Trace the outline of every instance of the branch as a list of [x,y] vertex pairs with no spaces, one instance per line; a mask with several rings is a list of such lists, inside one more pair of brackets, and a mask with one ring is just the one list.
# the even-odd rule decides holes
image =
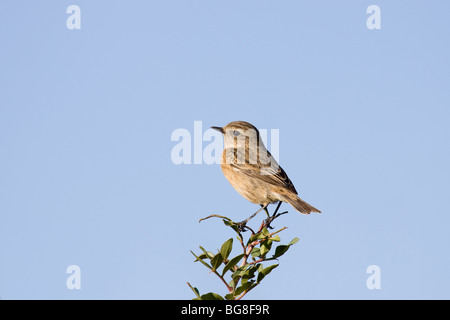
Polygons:
[[[273,242],[280,242],[280,237],[276,234],[288,228],[284,227],[274,232],[269,232],[269,229],[274,229],[269,225],[276,219],[287,212],[273,215],[263,221],[256,232],[251,228],[242,223],[236,223],[229,218],[221,215],[213,214],[199,220],[199,222],[212,218],[218,218],[222,219],[225,225],[232,228],[237,234],[237,238],[242,248],[243,252],[233,258],[229,258],[233,244],[233,238],[228,239],[222,246],[220,250],[215,254],[206,250],[200,246],[203,253],[198,256],[191,251],[198,261],[204,265],[222,281],[227,288],[228,294],[223,297],[215,293],[210,292],[200,296],[197,289],[188,284],[200,300],[205,299],[225,299],[240,300],[260,283],[278,264],[274,264],[264,267],[262,262],[276,260],[288,250],[290,246],[298,241],[298,238],[293,239],[288,245],[277,245],[273,254],[270,258],[265,258],[271,250]],[[248,230],[252,233],[244,243],[244,232]],[[231,282],[224,279],[228,271],[231,271]],[[223,264],[223,269],[219,274],[218,270]],[[253,261],[248,262],[251,255]]]
[[215,274],[220,278],[227,288],[230,294],[233,290],[234,289],[230,286],[228,284],[224,278],[225,277],[221,276],[215,269],[214,274]]

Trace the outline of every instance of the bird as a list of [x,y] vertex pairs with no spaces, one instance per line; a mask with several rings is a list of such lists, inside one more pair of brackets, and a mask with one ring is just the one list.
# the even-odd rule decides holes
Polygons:
[[[249,123],[244,121],[233,121],[222,127],[212,126],[211,128],[218,131],[224,135],[224,149],[222,153],[220,162],[222,171],[225,177],[237,192],[250,202],[260,205],[260,209],[247,219],[239,223],[242,226],[264,209],[270,219],[276,217],[277,212],[282,202],[288,203],[299,212],[303,214],[309,214],[313,212],[321,213],[321,211],[301,199],[291,180],[266,148],[256,127]],[[278,202],[277,207],[272,217],[269,214],[267,210],[268,205]]]

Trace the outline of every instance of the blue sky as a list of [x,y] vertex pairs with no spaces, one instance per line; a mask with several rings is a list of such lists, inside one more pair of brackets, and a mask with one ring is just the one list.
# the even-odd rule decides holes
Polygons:
[[[236,193],[222,175],[219,165],[175,165],[171,158],[171,132],[182,127],[193,133],[194,121],[202,121],[204,129],[237,120],[246,120],[263,129],[280,129],[280,163],[294,183],[301,197],[323,211],[321,215],[302,216],[285,203],[282,207],[290,213],[277,220],[276,227],[289,227],[280,237],[286,243],[296,236],[301,239],[280,261],[280,266],[247,297],[256,299],[388,299],[450,298],[448,291],[450,207],[447,201],[450,189],[449,148],[450,87],[448,2],[442,1],[282,1],[171,1],[14,1],[0,3],[0,298],[8,299],[193,299],[187,280],[203,293],[210,291],[225,294],[220,281],[193,260],[189,250],[198,251],[199,244],[213,251],[234,234],[217,220],[198,223],[199,219],[215,212],[241,221],[259,208]],[[76,3],[81,9],[81,30],[66,29],[66,7]],[[374,3],[381,8],[381,30],[368,30],[366,8]],[[368,265],[381,266],[381,290],[369,290],[366,285]],[[81,270],[81,290],[68,290],[66,267],[77,264]]]

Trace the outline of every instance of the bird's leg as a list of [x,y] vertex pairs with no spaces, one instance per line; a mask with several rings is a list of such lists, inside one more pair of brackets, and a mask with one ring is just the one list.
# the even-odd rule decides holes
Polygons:
[[[287,213],[287,211],[277,214],[278,211],[282,203],[282,201],[279,201],[277,206],[272,216],[269,216],[265,221],[266,224],[268,229],[272,229],[274,228],[270,226],[270,223],[276,218],[286,213]],[[267,210],[266,211],[267,213]]]
[[262,204],[261,207],[257,212],[256,212],[248,218],[245,220],[236,223],[241,231],[245,231],[246,226],[247,222],[253,218],[262,210],[266,210],[267,206],[268,205],[263,206]]
[[268,217],[269,219],[270,217],[270,215],[266,206],[264,209]]
[[[270,223],[273,219],[270,215],[268,211],[267,207],[264,209],[266,213],[268,218],[265,220],[265,224],[266,224],[268,229],[272,229],[274,228],[270,226]],[[277,209],[275,210],[278,210],[278,206]]]
[[279,201],[277,206],[274,212],[273,216],[277,216],[276,215],[282,203],[282,201]]

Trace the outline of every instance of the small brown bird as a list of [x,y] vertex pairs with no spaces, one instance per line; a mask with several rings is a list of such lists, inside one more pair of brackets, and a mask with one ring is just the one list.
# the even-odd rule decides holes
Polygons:
[[278,164],[266,148],[263,143],[257,128],[247,122],[241,121],[234,121],[223,127],[210,127],[224,134],[224,149],[221,159],[221,168],[226,178],[238,193],[239,193],[250,202],[261,205],[261,209],[247,219],[241,222],[243,226],[252,218],[263,209],[267,212],[267,206],[272,203],[279,202],[273,216],[275,216],[282,202],[288,203],[301,213],[308,214],[320,211],[298,197],[297,192],[293,184],[285,172]]

